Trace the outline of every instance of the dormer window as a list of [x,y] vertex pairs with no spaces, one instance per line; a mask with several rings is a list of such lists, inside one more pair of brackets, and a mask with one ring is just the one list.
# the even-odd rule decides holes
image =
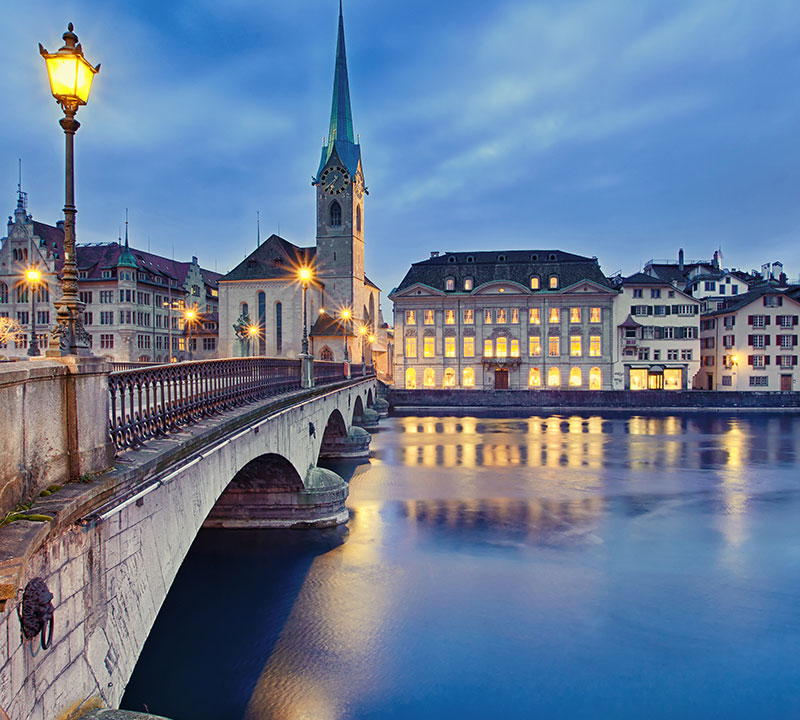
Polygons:
[[451,256],[448,258],[448,262],[451,263],[455,263],[456,261],[456,260],[455,256]]
[[464,290],[467,291],[471,291],[473,288],[473,278],[469,277],[464,279]]
[[530,289],[532,290],[536,290],[540,289],[540,278],[537,276],[532,276],[530,279]]
[[505,262],[506,260],[506,256],[504,255],[499,255],[497,259],[498,262]]
[[554,275],[552,275],[549,279],[549,288],[552,289],[557,289],[559,285],[558,282],[558,277]]
[[466,261],[469,263],[473,263],[474,261],[474,256],[470,256],[467,256]]
[[453,291],[455,288],[455,282],[454,278],[450,277],[448,277],[445,281],[445,290],[448,291]]

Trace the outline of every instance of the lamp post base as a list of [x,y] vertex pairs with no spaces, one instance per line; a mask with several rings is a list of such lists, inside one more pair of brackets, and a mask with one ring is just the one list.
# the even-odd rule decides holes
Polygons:
[[57,310],[56,326],[51,330],[50,344],[46,352],[46,357],[59,357],[72,355],[87,356],[92,355],[89,345],[89,337],[82,323],[83,304],[79,302],[60,301],[55,303]]
[[299,356],[301,360],[301,387],[305,389],[314,387],[314,369],[313,356],[307,353],[301,353]]

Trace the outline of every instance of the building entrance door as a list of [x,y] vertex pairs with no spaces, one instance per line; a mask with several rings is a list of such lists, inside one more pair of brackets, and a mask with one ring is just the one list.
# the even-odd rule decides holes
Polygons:
[[508,389],[509,383],[508,370],[502,369],[496,369],[495,372],[495,389]]
[[792,391],[792,375],[781,375],[781,391]]

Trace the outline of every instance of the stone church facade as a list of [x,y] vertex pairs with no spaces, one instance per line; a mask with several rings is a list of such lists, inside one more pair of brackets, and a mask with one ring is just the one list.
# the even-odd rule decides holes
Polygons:
[[[220,356],[244,356],[295,357],[301,352],[303,315],[302,289],[298,279],[298,269],[305,264],[313,268],[315,281],[307,289],[307,311],[311,352],[316,359],[342,361],[347,347],[349,360],[354,363],[369,362],[372,355],[380,362],[381,349],[386,350],[387,333],[380,315],[380,289],[365,275],[365,199],[368,193],[364,180],[360,148],[353,131],[346,58],[344,27],[340,6],[332,107],[329,132],[313,182],[316,194],[316,246],[300,247],[276,235],[271,236],[220,281]],[[342,318],[344,310],[349,311],[349,319]]]

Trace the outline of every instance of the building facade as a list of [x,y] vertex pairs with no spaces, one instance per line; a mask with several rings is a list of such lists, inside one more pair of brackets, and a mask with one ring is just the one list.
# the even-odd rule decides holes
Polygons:
[[389,340],[380,312],[380,289],[365,275],[365,200],[368,192],[365,186],[360,147],[353,132],[343,19],[340,7],[332,105],[329,132],[313,182],[316,195],[316,243],[314,247],[301,247],[273,234],[220,281],[220,339],[223,352],[231,356],[256,355],[296,357],[302,350],[303,320],[302,292],[298,277],[299,267],[307,265],[313,268],[314,280],[307,290],[306,302],[311,351],[318,359],[342,361],[347,357],[353,363],[371,362],[373,357],[385,366]]
[[701,325],[702,366],[698,375],[697,387],[709,390],[732,391],[788,391],[799,390],[797,365],[800,304],[797,288],[777,287],[765,284],[735,298],[728,298],[722,307],[702,316]]
[[[177,262],[129,247],[126,228],[126,243],[116,242],[76,246],[79,298],[85,306],[83,321],[94,354],[116,362],[168,362],[217,357],[217,273],[200,268],[196,256],[189,262]],[[36,221],[28,214],[24,194],[20,193],[13,219],[9,218],[8,235],[0,243],[0,316],[15,320],[20,331],[0,344],[0,355],[10,358],[26,357],[34,318],[40,353],[46,352],[50,329],[55,320],[55,301],[61,298],[59,278],[63,267],[63,223],[51,226]],[[30,289],[23,281],[25,270],[34,266],[42,273],[32,310]],[[196,317],[190,330],[184,318],[187,308],[195,309]]]
[[433,253],[431,259],[413,264],[401,283],[390,296],[394,303],[394,334],[397,345],[394,367],[394,385],[404,388],[464,388],[534,390],[543,388],[604,389],[612,388],[613,303],[617,294],[601,271],[596,259],[553,250],[493,252]]
[[649,390],[674,390],[689,389],[700,366],[700,302],[671,283],[643,273],[637,273],[618,282],[620,292],[614,303],[615,342],[614,347],[614,389]]

